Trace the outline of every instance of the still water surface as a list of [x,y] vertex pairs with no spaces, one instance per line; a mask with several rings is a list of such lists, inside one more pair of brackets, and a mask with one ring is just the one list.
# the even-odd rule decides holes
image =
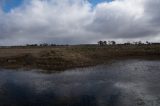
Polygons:
[[48,73],[42,73],[36,70],[25,71],[21,70],[8,70],[0,69],[0,106],[160,106],[160,61],[142,60],[126,60],[124,61],[117,61],[113,63],[106,65],[102,65],[88,68],[84,68],[69,70],[63,72],[46,74]]

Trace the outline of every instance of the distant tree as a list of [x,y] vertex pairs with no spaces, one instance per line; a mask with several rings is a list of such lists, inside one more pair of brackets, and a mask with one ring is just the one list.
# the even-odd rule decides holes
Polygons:
[[137,42],[133,42],[133,45],[137,45]]
[[31,46],[28,44],[26,44],[26,46]]
[[33,46],[38,46],[38,44],[33,44]]
[[56,46],[56,44],[50,44],[50,46]]
[[98,45],[103,46],[103,41],[98,41]]
[[112,45],[111,41],[108,41],[108,44],[111,45]]
[[135,45],[139,45],[139,44],[138,40],[136,43],[135,41]]
[[40,44],[40,46],[50,46],[46,43],[42,43],[44,44]]
[[106,45],[107,45],[107,41],[103,41],[103,44]]
[[148,41],[146,41],[146,44],[148,45],[152,44]]
[[143,44],[141,40],[140,42],[139,40],[138,45],[142,45]]
[[108,44],[111,45],[116,45],[116,42],[114,41],[108,41]]
[[43,44],[38,45],[41,46],[43,46]]
[[115,41],[111,41],[112,45],[116,45],[116,42]]
[[131,45],[131,43],[129,42],[123,44],[127,45]]
[[38,44],[28,44],[25,46],[31,47],[38,46]]

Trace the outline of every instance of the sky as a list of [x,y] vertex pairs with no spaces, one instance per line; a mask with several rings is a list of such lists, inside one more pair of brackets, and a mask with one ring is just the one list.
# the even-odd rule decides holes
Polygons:
[[10,10],[14,9],[19,6],[23,3],[23,0],[3,0],[2,8],[4,12],[10,12]]
[[78,44],[95,43],[100,40],[114,40],[118,42],[139,41],[139,40],[143,41],[160,42],[160,0],[0,0],[0,45],[21,45],[33,43],[45,43],[68,44]]

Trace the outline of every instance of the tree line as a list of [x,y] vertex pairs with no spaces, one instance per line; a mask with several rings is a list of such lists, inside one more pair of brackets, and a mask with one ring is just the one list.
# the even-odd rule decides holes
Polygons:
[[131,42],[127,42],[119,44],[116,43],[116,41],[101,41],[101,40],[96,43],[101,46],[110,45],[160,45],[160,43],[155,43],[147,41],[145,43],[141,41]]
[[51,44],[45,43],[41,43],[43,44],[26,44],[27,47],[37,47],[37,46],[41,47],[54,46],[68,46],[68,44],[64,45]]
[[[147,41],[145,43],[141,41],[131,42],[127,42],[119,44],[115,41],[103,41],[101,40],[97,42],[97,45],[101,46],[110,45],[160,45],[160,43],[155,43]],[[54,46],[70,46],[68,44],[64,45],[53,44],[43,43],[41,44],[26,44],[27,47],[38,47],[36,46],[41,47]]]

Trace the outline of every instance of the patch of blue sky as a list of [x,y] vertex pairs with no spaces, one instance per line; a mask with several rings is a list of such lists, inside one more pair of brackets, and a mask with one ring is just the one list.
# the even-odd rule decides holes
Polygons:
[[13,9],[19,6],[23,3],[23,0],[4,0],[3,5],[2,7],[4,12],[9,12]]
[[[3,5],[2,7],[4,12],[9,12],[13,9],[19,6],[23,3],[24,0],[4,0]],[[114,0],[87,0],[94,6],[95,6],[99,3],[104,2],[110,2]]]
[[98,3],[105,2],[110,2],[114,0],[89,0],[90,3],[94,6],[98,4]]

